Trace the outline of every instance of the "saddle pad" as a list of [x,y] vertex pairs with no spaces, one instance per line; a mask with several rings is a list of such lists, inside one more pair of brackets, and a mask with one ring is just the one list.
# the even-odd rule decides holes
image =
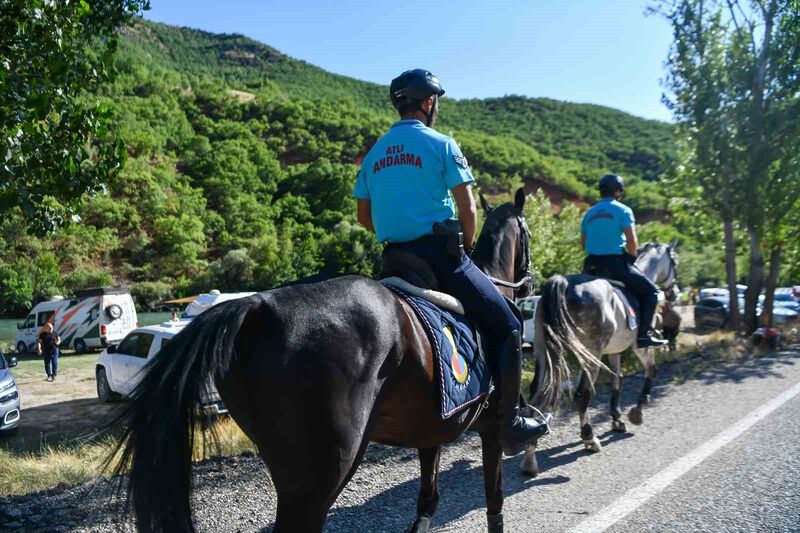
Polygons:
[[446,419],[465,407],[482,400],[490,391],[490,372],[478,346],[475,332],[468,320],[464,317],[438,307],[424,299],[410,294],[389,284],[388,288],[407,301],[416,313],[424,327],[434,352],[435,367],[440,391],[440,414],[442,419]]
[[623,303],[623,308],[625,309],[626,317],[629,329],[633,330],[637,328],[639,324],[638,321],[638,299],[626,290],[620,288],[612,283],[612,288]]

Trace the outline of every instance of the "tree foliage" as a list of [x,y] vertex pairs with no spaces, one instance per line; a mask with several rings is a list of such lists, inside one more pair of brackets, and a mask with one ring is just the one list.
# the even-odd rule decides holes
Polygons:
[[117,46],[116,29],[148,6],[148,0],[107,0],[103,2],[44,0],[1,0],[0,5],[0,151],[2,155],[2,176],[0,180],[0,213],[18,205],[37,229],[48,231],[63,223],[81,194],[99,192],[103,185],[115,175],[125,157],[124,148],[109,131],[110,110],[89,93],[108,81],[113,70],[110,63]]
[[[30,216],[20,208],[8,209],[0,223],[0,298],[1,313],[22,312],[34,300],[90,283],[128,283],[140,304],[150,309],[163,299],[211,290],[263,290],[316,272],[373,274],[382,249],[373,236],[356,222],[352,191],[360,159],[396,118],[389,106],[385,87],[333,75],[240,36],[218,35],[142,21],[121,30],[113,80],[93,83],[85,100],[110,112],[106,140],[122,139],[128,158],[105,187],[69,202],[61,198],[58,204],[64,225],[41,237],[25,228]],[[580,197],[593,199],[596,178],[609,169],[626,173],[634,206],[658,210],[668,207],[656,181],[664,160],[670,160],[669,126],[596,106],[580,106],[547,100],[510,97],[485,102],[445,100],[440,130],[457,138],[483,188],[499,194],[517,188],[523,179],[536,179],[556,185]],[[541,195],[528,207],[538,279],[557,273],[580,270],[579,208],[568,206],[557,216]],[[94,162],[101,138],[95,134],[88,152]],[[104,50],[110,41],[92,41],[93,50]],[[39,265],[37,257],[52,258]]]

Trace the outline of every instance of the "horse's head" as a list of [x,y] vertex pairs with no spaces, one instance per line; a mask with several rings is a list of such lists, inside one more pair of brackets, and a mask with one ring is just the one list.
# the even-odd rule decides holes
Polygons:
[[664,292],[667,299],[671,301],[677,299],[677,269],[678,259],[676,251],[677,240],[673,240],[668,245],[650,242],[640,248],[637,255],[636,264],[639,269]]
[[506,296],[521,298],[529,295],[532,291],[530,240],[531,234],[523,215],[523,210],[526,197],[522,188],[516,192],[514,203],[505,203],[493,209],[481,194],[480,201],[486,215],[484,225],[472,256],[473,261],[489,276]]

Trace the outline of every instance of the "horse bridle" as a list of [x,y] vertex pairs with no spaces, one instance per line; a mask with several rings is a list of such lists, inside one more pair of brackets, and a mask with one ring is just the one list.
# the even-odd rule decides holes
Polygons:
[[[675,287],[677,283],[677,269],[675,261],[672,250],[667,245],[668,252],[669,264],[669,268],[667,272],[665,281],[673,280],[669,286],[659,285],[660,282],[653,280],[660,289],[665,292]],[[643,249],[642,252],[637,255],[637,259],[642,256],[646,253],[647,249]]]
[[662,286],[661,289],[665,292],[675,287],[677,283],[677,273],[675,260],[673,255],[673,251],[668,246],[669,269],[666,276],[666,281],[672,280],[672,283],[668,286]]
[[522,261],[526,261],[526,265],[514,265],[520,266],[523,271],[523,277],[519,281],[511,282],[490,276],[486,276],[496,285],[517,290],[526,284],[531,282],[533,278],[531,271],[530,238],[530,231],[522,216],[516,216],[518,226],[522,240]]

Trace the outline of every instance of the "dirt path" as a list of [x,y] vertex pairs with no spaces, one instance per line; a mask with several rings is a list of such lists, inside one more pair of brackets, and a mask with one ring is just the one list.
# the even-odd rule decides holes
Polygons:
[[55,382],[46,381],[42,362],[37,358],[25,357],[13,371],[19,389],[22,406],[21,423],[16,434],[5,439],[4,444],[13,449],[35,451],[45,444],[58,444],[93,433],[104,425],[116,404],[101,404],[97,399],[94,369],[97,354],[78,355],[64,354],[59,359],[59,373]]

